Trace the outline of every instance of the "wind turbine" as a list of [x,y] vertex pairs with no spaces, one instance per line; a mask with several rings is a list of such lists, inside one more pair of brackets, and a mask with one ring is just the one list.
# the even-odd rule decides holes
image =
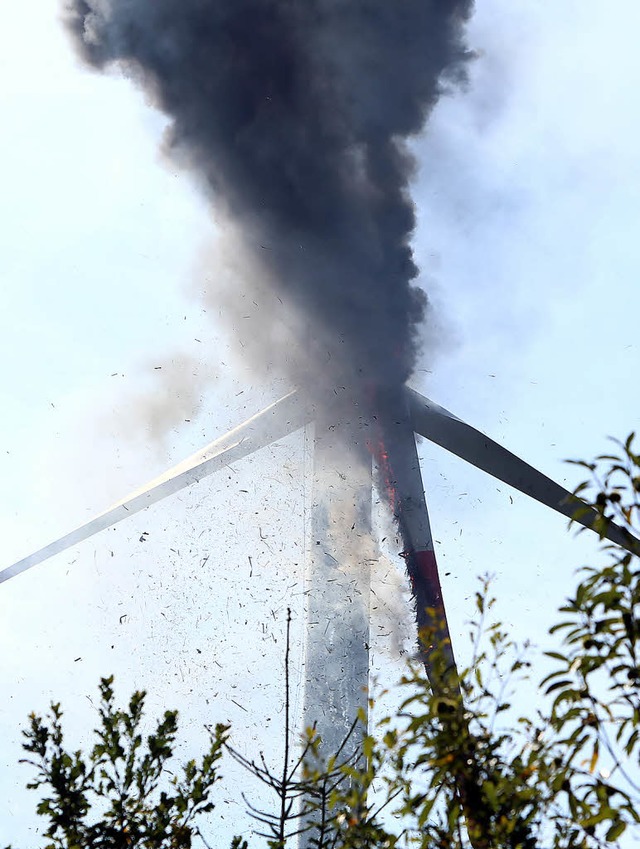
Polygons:
[[[368,417],[355,414],[347,420],[340,417],[330,403],[321,410],[306,402],[301,393],[293,391],[83,525],[1,571],[0,583],[7,581],[142,510],[307,425],[314,424],[314,482],[309,565],[306,581],[307,621],[304,710],[305,728],[314,724],[322,738],[325,753],[336,752],[344,740],[359,707],[365,707],[369,668],[369,595],[370,565],[375,556],[371,542],[372,462],[377,461],[380,487],[387,488],[387,496],[408,548],[403,552],[415,600],[418,629],[431,634],[430,643],[421,642],[420,653],[435,693],[443,684],[429,660],[434,649],[440,648],[446,669],[456,669],[446,617],[415,439],[417,433],[509,485],[592,530],[599,515],[579,499],[484,434],[406,385],[396,400],[396,415],[381,428]],[[626,530],[610,522],[605,537],[633,553],[640,553],[640,543]],[[385,445],[378,442],[381,432],[391,436]]]

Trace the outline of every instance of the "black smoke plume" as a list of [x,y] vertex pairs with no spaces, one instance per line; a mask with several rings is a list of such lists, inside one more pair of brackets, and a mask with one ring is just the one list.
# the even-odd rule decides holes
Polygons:
[[405,141],[419,132],[446,84],[463,81],[468,54],[462,39],[463,26],[471,12],[472,0],[71,0],[65,21],[84,60],[98,70],[115,66],[143,87],[154,104],[171,118],[168,146],[177,159],[197,173],[213,199],[237,225],[251,262],[277,287],[283,300],[305,318],[306,326],[290,374],[293,382],[325,392],[338,385],[361,397],[371,397],[370,386],[399,387],[411,375],[427,298],[413,283],[417,274],[410,243],[416,216],[408,190],[414,164]]

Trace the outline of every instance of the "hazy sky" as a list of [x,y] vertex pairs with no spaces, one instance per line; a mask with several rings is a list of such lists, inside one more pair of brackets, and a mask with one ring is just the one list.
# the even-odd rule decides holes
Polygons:
[[[164,122],[126,80],[93,75],[78,66],[56,19],[57,3],[43,0],[36,7],[10,3],[0,8],[0,98],[4,131],[0,137],[0,355],[4,363],[0,423],[0,526],[3,566],[69,529],[280,395],[285,387],[252,375],[215,310],[200,297],[222,271],[207,262],[214,219],[192,182],[159,154]],[[579,472],[563,464],[565,457],[589,458],[607,448],[607,435],[623,437],[638,424],[640,212],[638,6],[637,2],[479,0],[468,41],[478,52],[469,89],[442,101],[415,149],[420,163],[414,190],[421,220],[415,250],[434,309],[415,386],[570,488],[582,480]],[[246,747],[271,746],[269,728],[279,728],[278,697],[285,608],[294,608],[296,641],[301,635],[305,516],[310,486],[300,435],[209,482],[0,587],[3,702],[0,706],[0,737],[7,742],[0,758],[0,791],[8,813],[0,818],[0,842],[34,846],[33,802],[22,789],[28,773],[14,766],[20,754],[18,730],[30,709],[43,710],[52,697],[67,705],[78,741],[95,720],[88,702],[100,676],[115,672],[124,696],[135,686],[149,688],[153,705],[181,708],[190,744],[197,747],[203,723],[229,719]],[[422,442],[423,471],[456,651],[463,660],[476,575],[494,572],[499,614],[517,639],[541,641],[580,564],[594,557],[594,540],[571,540],[564,520],[436,448]],[[389,620],[376,611],[373,659],[385,682],[400,674]],[[381,563],[377,599],[393,613],[402,606],[400,563]],[[222,803],[222,811],[231,823],[242,806]]]

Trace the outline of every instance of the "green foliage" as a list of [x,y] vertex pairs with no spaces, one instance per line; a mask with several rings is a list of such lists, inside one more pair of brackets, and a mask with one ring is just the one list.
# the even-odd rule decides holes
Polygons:
[[47,792],[37,807],[37,813],[48,820],[45,849],[187,849],[198,830],[194,823],[197,816],[212,810],[210,791],[219,778],[217,768],[227,737],[228,728],[219,724],[211,733],[209,747],[198,764],[194,759],[183,766],[182,775],[169,775],[168,764],[172,757],[177,728],[177,712],[168,710],[145,742],[140,730],[145,698],[144,692],[133,693],[126,711],[115,709],[112,677],[100,682],[100,724],[95,733],[97,742],[86,757],[81,751],[70,752],[65,749],[60,705],[53,703],[48,720],[32,714],[23,747],[30,757],[24,760],[35,770],[35,779],[27,785],[31,789]]
[[[32,715],[24,746],[36,776],[29,786],[46,794],[37,809],[47,822],[45,849],[184,849],[199,835],[198,817],[211,811],[210,791],[218,779],[217,764],[225,749],[276,796],[273,812],[248,807],[264,830],[260,835],[270,849],[292,847],[302,833],[306,849],[463,849],[593,849],[640,837],[640,661],[640,571],[637,558],[609,545],[604,545],[605,566],[585,568],[575,594],[560,609],[562,617],[550,632],[560,643],[546,656],[553,669],[539,685],[531,680],[533,649],[515,644],[499,623],[491,621],[493,602],[487,580],[480,585],[471,630],[472,662],[459,676],[444,673],[444,658],[436,652],[430,659],[432,668],[442,670],[434,693],[420,664],[410,666],[401,683],[404,694],[400,709],[369,732],[364,714],[356,719],[351,734],[362,740],[357,754],[347,757],[352,742],[326,759],[319,736],[310,728],[294,757],[290,746],[288,651],[285,660],[285,743],[282,769],[274,773],[262,759],[250,760],[229,746],[227,727],[217,726],[202,761],[185,764],[181,777],[167,778],[177,727],[176,712],[167,712],[143,744],[140,728],[145,694],[135,692],[126,711],[115,709],[111,678],[101,681],[100,727],[90,755],[64,750],[60,705],[53,705],[48,721]],[[576,490],[597,510],[601,534],[612,519],[637,536],[639,531],[640,455],[634,453],[632,434],[615,455],[605,455],[586,465],[591,479]],[[521,717],[515,713],[513,695],[525,692],[546,698],[539,709]],[[231,849],[248,849],[247,842],[235,837]]]

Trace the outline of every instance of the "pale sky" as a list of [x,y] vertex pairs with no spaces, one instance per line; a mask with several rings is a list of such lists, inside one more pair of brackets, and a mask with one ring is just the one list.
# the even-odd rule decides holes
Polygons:
[[[1,568],[72,528],[283,393],[283,384],[267,385],[244,364],[225,325],[199,298],[214,219],[192,182],[158,153],[164,124],[126,80],[96,76],[78,66],[56,19],[55,0],[0,6],[0,99],[4,131],[0,138],[0,355],[4,363],[0,426]],[[415,386],[569,488],[583,479],[564,459],[589,458],[608,449],[607,435],[623,437],[638,425],[640,202],[638,4],[633,0],[604,4],[594,0],[479,0],[468,41],[478,53],[469,90],[442,101],[415,149],[421,165],[414,190],[421,220],[415,249],[435,312]],[[203,723],[230,719],[246,749],[277,751],[278,708],[285,609],[293,607],[299,665],[308,467],[298,435],[169,502],[0,587],[2,669],[1,740],[0,789],[7,815],[0,816],[0,844],[35,847],[35,801],[23,789],[29,772],[19,767],[19,730],[30,710],[43,711],[53,697],[67,707],[78,743],[95,720],[89,703],[100,676],[114,672],[123,698],[135,687],[148,688],[152,706],[180,708],[189,745],[198,747]],[[515,639],[541,643],[580,565],[595,556],[596,541],[568,535],[565,521],[433,446],[422,443],[423,472],[455,650],[464,662],[476,575],[494,572],[499,613]],[[374,665],[385,684],[401,674],[387,620],[374,619]],[[400,562],[380,566],[379,598],[392,612],[402,608]],[[226,802],[220,806],[231,831],[242,806]]]

